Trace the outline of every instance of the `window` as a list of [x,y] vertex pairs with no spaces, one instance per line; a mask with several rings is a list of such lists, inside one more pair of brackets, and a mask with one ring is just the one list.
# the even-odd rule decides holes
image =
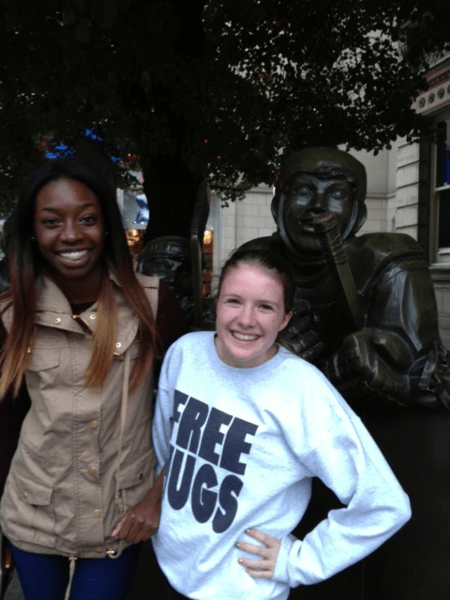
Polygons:
[[435,154],[434,169],[434,174],[432,183],[433,189],[435,212],[434,218],[435,228],[435,236],[431,236],[435,239],[436,246],[435,250],[437,262],[450,262],[450,113],[444,118],[441,117],[437,125],[438,135]]

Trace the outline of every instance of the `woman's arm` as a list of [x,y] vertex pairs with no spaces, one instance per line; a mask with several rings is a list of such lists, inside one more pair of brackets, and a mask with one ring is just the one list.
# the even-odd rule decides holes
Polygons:
[[[279,540],[252,530],[245,533],[262,543],[262,547],[251,548],[251,544],[244,543],[239,540],[239,549],[254,554],[257,560],[263,559],[261,571],[256,561],[242,558],[241,563],[253,577],[270,578],[293,586],[313,584],[325,580],[367,556],[398,531],[409,519],[411,515],[409,500],[377,446],[359,419],[340,398],[339,404],[325,416],[326,404],[317,401],[316,423],[320,425],[312,451],[302,459],[310,472],[322,480],[327,487],[333,490],[344,507],[333,511],[300,541],[290,533]],[[290,440],[291,447],[295,447],[295,421],[286,432]]]
[[[30,406],[30,401],[25,384],[23,383],[17,398],[13,399],[12,394],[8,394],[0,400],[0,497],[1,497],[8,472],[10,467],[11,461],[16,449],[23,420]],[[3,323],[0,318],[0,349],[3,349],[6,340],[7,334]]]
[[164,468],[156,479],[150,491],[146,497],[129,511],[117,524],[112,533],[112,535],[129,543],[138,543],[150,539],[155,533],[159,525],[164,477]]
[[[112,534],[129,543],[137,543],[150,539],[157,530],[159,523],[165,470],[163,468],[157,477],[148,495],[128,512],[117,524]],[[156,324],[163,352],[167,350],[172,343],[187,332],[187,325],[179,303],[171,288],[163,281],[159,281],[158,309],[156,320]]]
[[[30,406],[30,401],[25,384],[23,383],[17,399],[13,399],[11,393],[0,400],[0,497],[2,496],[5,483],[17,445],[23,420]],[[4,549],[3,562],[3,568],[8,569],[12,568],[12,556],[9,544],[6,544]],[[3,349],[6,340],[7,334],[2,321],[0,320],[0,349]]]

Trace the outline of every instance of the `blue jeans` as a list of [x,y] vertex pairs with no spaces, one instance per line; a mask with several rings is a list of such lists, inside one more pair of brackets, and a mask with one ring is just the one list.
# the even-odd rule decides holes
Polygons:
[[[104,598],[110,600],[126,600],[127,595],[139,556],[140,544],[128,547],[117,559],[103,558],[76,559],[75,570],[72,581],[69,600],[97,600]],[[13,556],[26,600],[63,600],[69,580],[69,558],[58,555],[51,555],[31,553],[20,550],[11,544]]]

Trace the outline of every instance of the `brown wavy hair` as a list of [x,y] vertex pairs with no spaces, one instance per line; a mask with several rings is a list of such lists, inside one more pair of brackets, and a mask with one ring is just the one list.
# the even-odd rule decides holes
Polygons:
[[93,336],[93,349],[86,373],[85,386],[92,389],[98,388],[104,381],[109,371],[114,354],[117,310],[112,281],[108,275],[109,268],[114,272],[120,284],[126,301],[138,320],[140,352],[131,377],[130,391],[134,391],[152,365],[157,345],[157,335],[155,321],[148,298],[135,275],[124,232],[114,188],[111,184],[88,167],[74,159],[52,160],[42,164],[25,179],[21,186],[9,226],[7,249],[11,287],[0,296],[0,300],[7,301],[2,313],[11,306],[13,315],[11,328],[4,347],[0,351],[0,399],[8,390],[17,396],[31,355],[36,333],[35,321],[36,307],[36,280],[46,271],[46,263],[32,239],[34,232],[34,207],[37,194],[48,183],[62,179],[77,181],[87,186],[96,196],[100,203],[106,233],[103,253],[101,259],[103,267],[102,282],[98,299],[98,314]]

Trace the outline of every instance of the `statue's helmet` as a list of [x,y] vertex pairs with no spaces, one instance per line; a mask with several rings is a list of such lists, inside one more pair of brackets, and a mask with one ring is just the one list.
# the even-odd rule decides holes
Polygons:
[[367,213],[365,202],[367,182],[366,170],[362,163],[346,152],[335,148],[323,147],[313,147],[290,153],[283,162],[271,208],[273,217],[277,224],[278,230],[284,242],[291,250],[295,252],[286,230],[284,220],[286,203],[290,189],[290,185],[299,174],[307,174],[323,180],[344,180],[352,187],[350,216],[341,233],[343,240],[347,239],[358,231],[364,223]]
[[168,235],[155,238],[146,244],[141,253],[138,260],[137,271],[143,274],[157,276],[164,280],[174,289],[177,294],[182,293],[189,293],[192,287],[191,276],[191,265],[190,242],[187,238],[175,235]]
[[155,238],[146,244],[141,254],[141,259],[150,258],[170,258],[174,260],[190,260],[190,243],[188,239],[177,235],[168,235]]

